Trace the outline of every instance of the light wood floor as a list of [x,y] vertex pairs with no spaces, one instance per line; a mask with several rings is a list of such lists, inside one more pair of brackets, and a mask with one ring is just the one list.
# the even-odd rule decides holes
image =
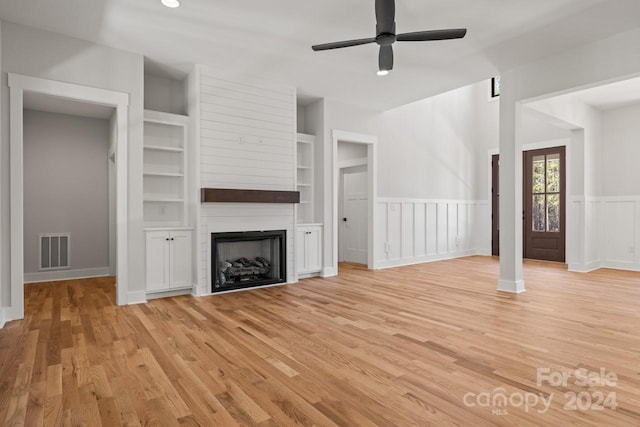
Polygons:
[[[604,270],[588,274],[567,273],[562,266],[546,263],[525,264],[526,294],[510,295],[496,292],[498,262],[493,258],[473,257],[463,259],[371,272],[354,265],[341,265],[339,278],[303,280],[300,284],[203,298],[183,297],[152,301],[145,305],[115,307],[112,279],[85,280],[26,286],[26,319],[8,324],[0,333],[0,425],[131,425],[274,426],[303,425],[333,426],[520,425],[640,425],[640,274]],[[508,415],[491,414],[493,407],[465,406],[464,394],[490,392],[499,386],[507,393],[531,393],[554,397],[549,413],[507,406]],[[569,371],[579,368],[613,371],[618,375],[618,386],[583,388],[571,383],[566,387],[537,386],[537,367]],[[617,392],[617,411],[564,411],[566,391]]]

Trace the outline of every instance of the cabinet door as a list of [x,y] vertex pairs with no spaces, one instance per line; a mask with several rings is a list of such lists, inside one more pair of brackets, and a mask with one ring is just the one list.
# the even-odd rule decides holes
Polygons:
[[146,291],[155,291],[169,288],[169,255],[170,241],[168,232],[148,232],[146,235]]
[[307,266],[306,255],[306,235],[307,229],[298,228],[296,234],[296,270],[298,274],[303,274],[308,272]]
[[308,230],[307,229],[306,240],[306,254],[307,270],[310,272],[316,272],[320,271],[322,267],[321,264],[322,249],[321,244],[321,228],[313,228]]
[[171,248],[170,267],[170,284],[171,288],[184,287],[192,286],[191,261],[191,231],[173,231],[170,237]]

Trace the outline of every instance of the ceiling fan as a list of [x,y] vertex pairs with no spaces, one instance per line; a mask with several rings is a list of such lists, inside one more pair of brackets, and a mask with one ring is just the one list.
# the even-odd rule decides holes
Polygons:
[[313,51],[320,51],[355,46],[367,44],[375,42],[380,46],[379,55],[379,75],[386,75],[393,67],[394,59],[392,45],[395,41],[404,42],[429,41],[455,39],[463,38],[468,30],[464,29],[455,29],[433,30],[396,34],[395,11],[395,0],[375,0],[376,22],[376,37],[343,41],[316,45],[312,46]]

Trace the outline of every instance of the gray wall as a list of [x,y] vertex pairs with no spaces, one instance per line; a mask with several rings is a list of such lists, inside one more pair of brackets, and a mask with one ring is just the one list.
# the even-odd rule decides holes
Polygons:
[[9,101],[7,79],[8,72],[123,92],[130,95],[129,109],[128,156],[128,211],[127,215],[128,241],[128,277],[130,298],[143,296],[145,283],[144,268],[144,248],[142,186],[143,132],[143,105],[144,99],[143,56],[91,43],[86,41],[3,21],[1,29],[2,53],[2,95],[0,108],[2,119],[0,150],[0,185],[1,232],[0,246],[2,254],[1,263],[0,291],[3,304],[10,300],[10,241],[9,204]]
[[39,260],[39,233],[70,233],[70,266],[71,270],[109,267],[108,172],[109,121],[104,120],[29,110],[24,111],[24,252],[25,274],[38,272]]

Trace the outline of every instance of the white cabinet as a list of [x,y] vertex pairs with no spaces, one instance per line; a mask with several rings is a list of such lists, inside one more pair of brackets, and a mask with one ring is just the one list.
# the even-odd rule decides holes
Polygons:
[[192,233],[190,229],[178,229],[170,230],[155,230],[146,232],[146,291],[150,293],[192,288],[191,259],[191,245]]
[[299,277],[307,277],[316,275],[322,271],[322,224],[306,224],[297,226],[296,239],[296,262],[297,272]]

